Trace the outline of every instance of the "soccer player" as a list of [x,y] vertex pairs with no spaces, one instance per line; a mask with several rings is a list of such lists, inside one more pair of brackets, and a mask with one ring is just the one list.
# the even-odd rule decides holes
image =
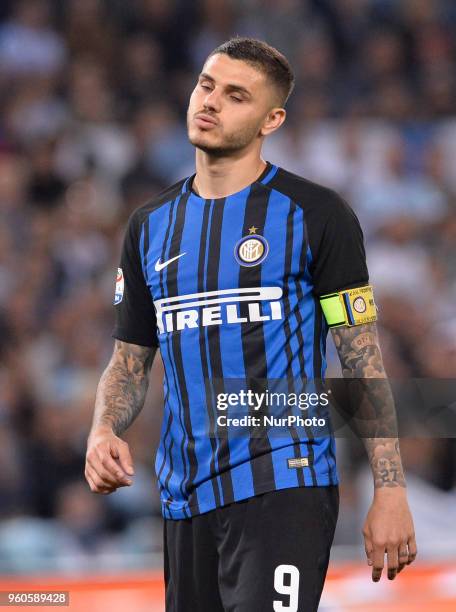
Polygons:
[[[115,349],[99,384],[92,428],[89,436],[85,474],[92,492],[107,494],[132,483],[133,463],[128,445],[120,437],[141,411],[148,386],[148,375],[158,346],[164,366],[164,417],[156,463],[164,523],[166,606],[167,612],[265,612],[269,610],[310,612],[317,610],[327,570],[339,506],[339,481],[336,467],[334,435],[320,434],[317,426],[287,426],[279,437],[270,426],[256,431],[251,421],[247,435],[224,435],[219,415],[231,416],[225,408],[232,400],[261,421],[266,381],[282,381],[290,395],[306,382],[324,377],[326,336],[330,327],[346,378],[386,382],[375,324],[376,310],[368,277],[361,229],[352,210],[338,194],[261,159],[263,139],[281,127],[286,118],[285,104],[295,81],[288,60],[273,47],[255,39],[233,38],[216,49],[208,56],[190,98],[187,117],[189,139],[196,149],[196,173],[172,186],[132,213],[126,231],[115,290]],[[372,565],[372,580],[379,581],[387,554],[388,578],[393,579],[417,554],[412,517],[408,505],[397,437],[387,435],[396,416],[388,385],[379,392],[365,392],[361,402],[368,414],[375,413],[374,428],[362,416],[365,444],[373,473],[374,497],[363,530],[368,565]]]

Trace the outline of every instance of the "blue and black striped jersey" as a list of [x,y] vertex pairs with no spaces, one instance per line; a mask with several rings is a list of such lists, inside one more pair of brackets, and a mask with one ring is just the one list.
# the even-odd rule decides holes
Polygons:
[[133,213],[126,230],[116,288],[116,325],[112,336],[125,342],[160,347],[164,368],[164,419],[155,463],[164,518],[185,518],[271,490],[300,486],[324,486],[338,483],[333,435],[316,436],[312,428],[289,428],[285,435],[241,436],[217,435],[216,393],[229,387],[229,382],[243,380],[251,387],[265,380],[285,380],[289,390],[297,379],[324,378],[327,327],[317,298],[321,295],[369,282],[361,229],[353,211],[337,193],[269,163],[257,181],[238,192],[220,199],[203,199],[192,190],[193,175],[179,182]]

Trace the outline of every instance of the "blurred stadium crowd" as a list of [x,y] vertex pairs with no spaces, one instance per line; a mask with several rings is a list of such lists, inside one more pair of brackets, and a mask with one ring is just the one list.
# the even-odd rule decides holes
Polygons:
[[[86,440],[91,421],[96,384],[112,350],[114,280],[125,223],[131,211],[165,186],[193,172],[194,151],[186,139],[185,116],[187,100],[205,57],[216,45],[235,34],[262,37],[288,55],[296,72],[297,87],[289,103],[287,125],[265,145],[265,158],[299,174],[337,189],[354,207],[364,228],[369,266],[380,310],[381,338],[388,374],[393,377],[456,377],[456,4],[451,0],[110,0],[2,0],[0,7],[0,501],[0,571],[86,567],[95,557],[97,566],[137,564],[137,553],[151,554],[161,549],[158,497],[153,480],[153,460],[161,417],[161,363],[154,363],[152,391],[142,414],[128,433],[136,465],[135,485],[109,496],[91,495],[83,477]],[[456,455],[453,440],[424,438],[401,442],[418,530],[431,519],[446,529],[445,517],[456,504]],[[363,512],[371,492],[362,450],[355,444],[339,440],[342,503],[336,544],[359,544]],[[438,525],[426,534],[430,548],[439,536]],[[329,373],[338,371],[333,354]]]

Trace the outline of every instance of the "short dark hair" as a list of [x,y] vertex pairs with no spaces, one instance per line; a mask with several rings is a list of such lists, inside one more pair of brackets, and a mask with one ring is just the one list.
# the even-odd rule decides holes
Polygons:
[[222,44],[213,50],[208,57],[208,59],[213,55],[222,53],[227,55],[231,58],[244,61],[263,72],[270,80],[278,91],[280,98],[280,103],[284,106],[293,90],[295,81],[293,71],[289,62],[285,56],[275,48],[263,41],[254,38],[240,37],[236,36]]

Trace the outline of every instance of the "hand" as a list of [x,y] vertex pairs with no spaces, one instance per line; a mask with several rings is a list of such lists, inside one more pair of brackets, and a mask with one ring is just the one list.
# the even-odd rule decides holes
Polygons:
[[368,565],[372,566],[372,581],[379,582],[384,565],[384,556],[387,552],[388,579],[393,580],[400,571],[415,560],[417,553],[413,521],[407,501],[405,487],[383,487],[375,490],[374,499],[366,518],[362,531],[365,543],[365,549],[368,561]]
[[91,432],[88,441],[88,446],[86,456],[85,476],[92,492],[102,494],[110,494],[119,487],[132,485],[132,480],[128,477],[134,474],[133,463],[127,443],[115,435],[111,428],[99,428]]

